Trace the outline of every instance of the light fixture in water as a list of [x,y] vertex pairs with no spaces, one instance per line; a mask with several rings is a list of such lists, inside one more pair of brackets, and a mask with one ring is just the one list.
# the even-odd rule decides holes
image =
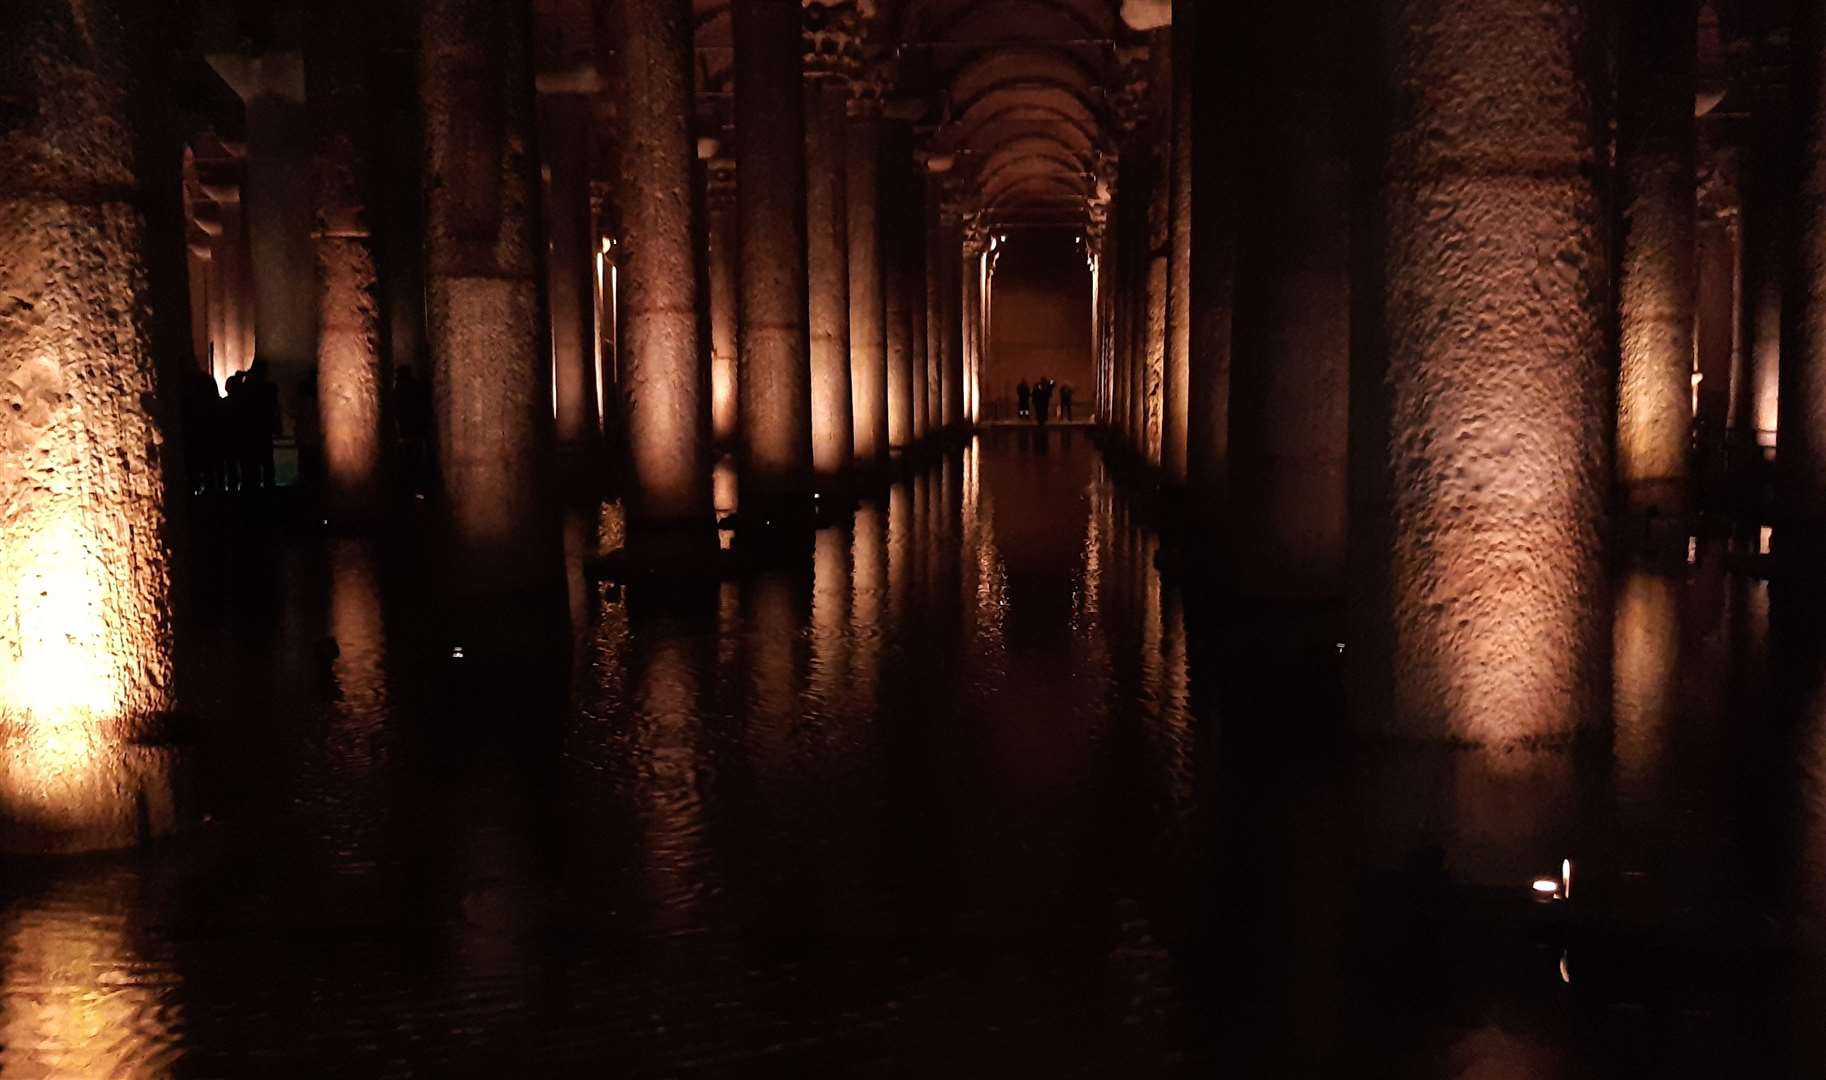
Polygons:
[[1538,895],[1544,898],[1559,896],[1560,883],[1551,877],[1542,877],[1534,880],[1532,884],[1533,891]]
[[452,659],[463,659],[465,656],[464,646],[457,645],[452,647],[451,655]]
[[1537,899],[1548,900],[1568,900],[1570,896],[1573,873],[1573,865],[1570,858],[1562,859],[1561,871],[1559,877],[1547,876],[1536,877],[1531,884],[1532,890]]

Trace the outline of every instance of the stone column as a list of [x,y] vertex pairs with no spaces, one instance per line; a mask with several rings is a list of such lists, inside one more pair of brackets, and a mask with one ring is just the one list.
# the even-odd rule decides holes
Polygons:
[[366,49],[350,2],[336,0],[311,9],[306,59],[306,92],[312,118],[316,207],[315,240],[318,270],[317,403],[324,455],[326,505],[339,516],[365,516],[377,510],[381,499],[384,443],[383,406],[383,361],[377,267],[369,207],[374,182],[372,114],[376,110],[364,77],[376,58]]
[[1240,142],[1246,212],[1240,238],[1229,405],[1230,529],[1236,588],[1247,594],[1321,600],[1342,596],[1348,560],[1348,452],[1351,336],[1350,173],[1339,97],[1345,89],[1325,74],[1343,69],[1345,42],[1320,28],[1333,25],[1330,0],[1290,0],[1251,20],[1248,78],[1264,103],[1247,117]]
[[806,322],[807,310],[805,125],[801,84],[801,14],[798,0],[734,0],[735,81],[740,289],[739,363],[738,392],[742,452],[741,501],[744,513],[802,509],[812,492],[812,385]]
[[1621,37],[1618,136],[1618,175],[1622,218],[1619,284],[1621,362],[1618,388],[1617,481],[1622,510],[1633,515],[1680,515],[1685,511],[1692,426],[1691,387],[1695,290],[1696,189],[1694,110],[1696,83],[1696,0],[1630,0]]
[[910,130],[904,122],[895,122],[885,128],[877,174],[882,206],[895,208],[881,222],[886,348],[887,435],[889,447],[904,448],[914,441],[913,379],[914,329],[913,246],[910,241],[905,215],[908,203],[912,143]]
[[1780,425],[1779,463],[1784,507],[1790,522],[1778,534],[1777,549],[1784,573],[1817,583],[1826,577],[1818,559],[1826,552],[1826,13],[1809,4],[1795,5],[1792,69],[1795,90],[1793,124],[1797,152],[1788,280],[1784,296],[1779,405]]
[[538,286],[536,160],[531,143],[532,97],[526,12],[510,13],[487,0],[426,0],[420,11],[419,93],[424,117],[425,247],[428,341],[435,363],[434,391],[442,484],[467,585],[485,590],[517,583],[540,570],[524,549],[523,538],[539,524],[541,475],[538,462],[549,424],[550,386]]
[[848,475],[854,456],[846,164],[848,76],[854,69],[854,35],[847,30],[854,9],[805,0],[804,96],[806,239],[813,470],[820,487],[827,488]]
[[549,177],[544,188],[546,298],[550,316],[552,386],[556,442],[560,454],[582,465],[597,440],[593,292],[594,270],[590,207],[590,142],[594,108],[587,88],[595,81],[595,69],[540,75],[541,151]]
[[281,390],[282,404],[295,423],[292,393],[317,363],[317,267],[313,239],[315,207],[312,179],[312,121],[305,104],[303,54],[298,50],[260,54],[212,54],[208,62],[243,101],[246,123],[245,198],[239,209],[245,215],[247,291],[255,340],[248,343],[248,361],[265,360]]
[[1783,305],[1790,209],[1793,192],[1793,156],[1790,141],[1790,88],[1788,82],[1788,42],[1770,35],[1758,43],[1749,79],[1754,131],[1745,158],[1743,222],[1743,290],[1744,388],[1738,396],[1737,430],[1740,434],[1736,483],[1747,489],[1758,485],[1762,452],[1777,446]]
[[711,403],[713,439],[718,447],[734,447],[739,431],[738,394],[738,296],[736,206],[737,178],[733,158],[717,158],[710,162],[708,201],[709,268],[711,343]]
[[926,343],[924,358],[925,382],[926,433],[933,434],[944,429],[944,358],[948,335],[945,319],[944,288],[946,269],[942,238],[943,194],[941,181],[932,159],[928,157],[923,218]]
[[966,229],[963,247],[963,298],[965,349],[965,393],[963,423],[973,426],[980,420],[981,402],[981,375],[985,343],[986,303],[984,263],[985,240],[981,224],[973,223]]
[[930,431],[929,389],[930,311],[930,283],[928,275],[928,219],[930,214],[924,164],[916,161],[913,165],[915,172],[908,185],[909,199],[905,205],[904,234],[908,252],[908,299],[911,330],[910,383],[912,438],[915,443],[923,441]]
[[939,352],[941,425],[947,432],[955,429],[963,423],[963,322],[962,307],[963,213],[954,201],[946,200],[940,208],[937,236],[937,265],[938,301],[936,308],[942,333]]
[[1382,735],[1493,746],[1562,741],[1602,714],[1609,646],[1603,526],[1610,472],[1611,372],[1606,361],[1608,277],[1602,149],[1607,127],[1601,81],[1604,22],[1598,0],[1559,0],[1522,9],[1507,0],[1391,0],[1371,15],[1383,41],[1387,132],[1381,148],[1378,235],[1369,268],[1375,335],[1366,334],[1352,438],[1373,486],[1363,502],[1351,652],[1362,697],[1352,716]]
[[1192,171],[1194,133],[1193,102],[1196,0],[1175,0],[1172,4],[1171,141],[1169,185],[1169,249],[1166,340],[1162,384],[1161,427],[1161,462],[1164,482],[1177,489],[1188,481],[1188,429],[1190,408],[1192,236],[1193,205]]
[[1237,225],[1237,155],[1233,151],[1242,88],[1242,50],[1233,27],[1226,19],[1194,18],[1188,36],[1197,42],[1195,54],[1203,58],[1196,71],[1193,95],[1190,262],[1190,341],[1186,430],[1188,486],[1197,494],[1196,513],[1208,521],[1222,515],[1229,484],[1230,393]]
[[1148,457],[1146,413],[1149,335],[1150,281],[1154,255],[1149,221],[1152,185],[1150,152],[1144,145],[1136,145],[1129,156],[1134,160],[1133,182],[1130,186],[1129,231],[1125,248],[1134,254],[1129,261],[1129,286],[1128,290],[1129,326],[1126,361],[1127,385],[1125,393],[1129,447],[1139,460],[1146,462]]
[[146,224],[138,208],[142,163],[135,159],[136,108],[143,106],[125,63],[128,36],[115,3],[22,0],[9,6],[0,52],[9,116],[0,132],[0,388],[0,666],[0,849],[42,854],[127,846],[175,824],[163,758],[141,739],[172,703],[172,641],[165,446],[152,334]]
[[618,47],[612,78],[621,120],[617,154],[619,228],[615,277],[620,290],[616,334],[618,378],[629,459],[628,513],[631,530],[658,535],[689,533],[707,544],[713,540],[709,457],[710,381],[700,344],[692,210],[697,143],[693,137],[692,14],[689,0],[624,0],[614,5],[613,37]]
[[884,236],[880,218],[879,166],[882,152],[882,123],[878,88],[863,85],[850,103],[850,124],[847,137],[848,185],[847,192],[852,401],[855,433],[854,450],[858,466],[875,470],[885,463],[890,443],[890,377],[888,363],[889,342],[883,263]]

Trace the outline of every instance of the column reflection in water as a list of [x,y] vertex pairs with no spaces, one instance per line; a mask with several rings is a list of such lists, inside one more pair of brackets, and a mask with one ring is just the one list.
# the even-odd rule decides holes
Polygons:
[[818,530],[814,538],[811,608],[811,650],[809,669],[810,708],[826,715],[840,711],[851,689],[848,676],[850,606],[851,598],[850,537],[846,529],[833,526]]
[[1663,576],[1636,571],[1618,583],[1614,618],[1613,703],[1616,782],[1626,841],[1635,847],[1645,841],[1640,832],[1651,827],[1658,816],[1652,803],[1662,792],[1662,760],[1668,750],[1669,726],[1676,718],[1680,654],[1679,581]]
[[[179,974],[158,959],[141,955],[134,944],[134,883],[122,870],[106,890],[84,888],[81,895],[37,895],[11,912],[0,926],[0,1075],[27,1077],[76,1077],[147,1078],[168,1076],[181,1063],[185,1030]],[[112,901],[96,901],[104,893],[126,898]]]
[[853,695],[867,704],[870,719],[877,704],[882,644],[889,586],[888,522],[889,508],[876,502],[865,502],[855,512],[852,557],[854,565],[849,632],[851,636],[850,676]]
[[385,824],[385,794],[380,781],[387,767],[390,735],[387,728],[390,706],[386,667],[387,639],[377,553],[365,542],[339,539],[330,548],[329,630],[339,649],[331,669],[335,695],[321,747],[323,766],[315,799],[321,855],[342,875],[371,872],[381,855]]
[[691,628],[668,621],[637,627],[630,649],[631,714],[629,721],[636,787],[633,792],[645,916],[651,931],[667,937],[701,928],[712,914],[721,886],[710,833],[706,796],[714,781],[714,755],[703,719],[711,713],[705,687],[710,675],[708,642]]
[[897,479],[889,487],[887,501],[887,619],[891,625],[906,626],[912,588],[913,508],[911,484],[906,479]]

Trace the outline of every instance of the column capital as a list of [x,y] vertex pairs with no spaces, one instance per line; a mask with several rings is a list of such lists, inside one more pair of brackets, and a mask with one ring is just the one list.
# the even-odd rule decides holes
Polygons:
[[854,80],[862,67],[862,41],[861,14],[854,0],[803,0],[802,34],[805,78]]

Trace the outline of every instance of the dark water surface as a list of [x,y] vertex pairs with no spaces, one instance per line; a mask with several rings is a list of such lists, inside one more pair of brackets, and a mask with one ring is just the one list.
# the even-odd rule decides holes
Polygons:
[[[1817,642],[1771,628],[1811,621],[1706,548],[1684,575],[1624,574],[1617,583],[1614,734],[1589,752],[1521,754],[1355,747],[1344,737],[1342,663],[1328,619],[1228,611],[1161,578],[1153,539],[1082,433],[995,432],[817,536],[800,572],[762,573],[669,605],[585,585],[574,561],[549,610],[458,618],[410,543],[363,543],[248,525],[198,560],[190,701],[199,716],[188,799],[207,820],[153,851],[68,862],[0,862],[0,1074],[26,1076],[745,1074],[1383,1076],[1821,1075],[1826,889],[1826,666]],[[1574,899],[1532,904],[1529,880],[1576,859]],[[572,554],[615,538],[614,508],[566,531]]]

